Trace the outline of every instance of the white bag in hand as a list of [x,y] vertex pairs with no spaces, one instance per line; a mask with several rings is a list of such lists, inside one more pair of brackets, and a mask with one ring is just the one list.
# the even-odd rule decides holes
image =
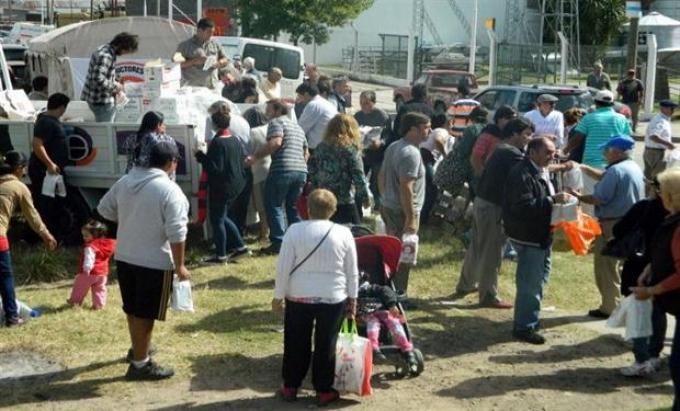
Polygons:
[[59,174],[51,174],[47,171],[42,186],[41,194],[53,198],[57,195],[61,197],[66,197],[66,189],[64,181],[63,176]]
[[628,340],[645,337],[652,335],[652,324],[651,319],[653,306],[651,299],[641,300],[636,299],[632,293],[620,302],[607,321],[607,326],[611,328],[625,327],[625,332],[624,339]]
[[583,188],[583,179],[582,172],[580,167],[575,167],[570,170],[562,172],[562,181],[563,189],[566,191],[570,190],[580,192]]
[[354,393],[358,395],[364,396],[372,394],[372,388],[370,384],[370,379],[372,375],[372,349],[369,339],[357,335],[356,324],[353,320],[351,329],[346,318],[342,325],[341,330],[338,336],[336,346],[336,355],[335,374],[333,388],[342,393]]
[[553,204],[551,216],[551,225],[554,225],[558,223],[563,222],[576,221],[578,218],[578,200],[573,196],[568,203],[562,204]]
[[173,277],[173,290],[171,298],[171,308],[177,311],[194,312],[193,303],[190,280],[180,281],[176,275]]
[[680,149],[675,149],[670,152],[670,153],[666,162],[667,163],[666,168],[680,167]]
[[417,260],[419,238],[417,234],[404,234],[402,238],[402,247],[400,256],[399,261],[400,264],[407,264],[412,266],[416,266]]

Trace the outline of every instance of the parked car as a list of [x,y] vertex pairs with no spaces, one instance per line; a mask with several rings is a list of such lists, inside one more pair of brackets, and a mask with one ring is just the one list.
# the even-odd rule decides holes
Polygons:
[[27,77],[25,55],[27,50],[26,46],[18,44],[2,44],[3,51],[10,70],[10,76],[12,79],[13,88],[17,89],[22,88],[26,85]]
[[445,111],[450,104],[462,97],[458,91],[458,87],[461,81],[467,81],[470,89],[470,94],[476,94],[478,87],[477,80],[475,75],[464,71],[439,69],[441,70],[425,70],[418,79],[413,82],[411,86],[407,87],[400,87],[395,89],[393,93],[393,100],[398,111],[401,105],[411,99],[411,87],[416,84],[425,84],[427,88],[428,98],[433,107],[437,110]]
[[508,105],[516,109],[521,115],[534,109],[537,97],[542,94],[551,94],[558,98],[556,109],[560,111],[565,111],[570,108],[574,107],[578,107],[588,110],[594,102],[591,94],[587,88],[575,86],[543,85],[534,85],[532,86],[492,86],[477,94],[473,98],[489,111],[490,120],[492,119],[496,109],[503,105]]

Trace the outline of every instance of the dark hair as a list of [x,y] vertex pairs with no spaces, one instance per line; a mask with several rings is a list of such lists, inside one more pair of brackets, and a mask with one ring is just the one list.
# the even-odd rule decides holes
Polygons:
[[88,232],[95,238],[101,238],[105,237],[108,233],[108,228],[106,224],[100,221],[94,219],[90,219],[82,228]]
[[8,151],[0,161],[0,175],[4,175],[12,173],[19,167],[27,166],[27,158],[22,152],[14,151]]
[[149,157],[149,168],[164,168],[168,162],[178,160],[180,157],[176,142],[160,141],[152,146]]
[[316,86],[319,94],[326,95],[330,94],[332,92],[331,79],[326,76],[321,76],[318,80]]
[[334,88],[343,83],[345,83],[349,81],[349,79],[345,76],[341,76],[334,78],[332,81],[332,87]]
[[243,117],[250,125],[251,129],[257,127],[267,124],[267,119],[265,114],[259,107],[255,106],[250,108],[243,113]]
[[215,128],[219,131],[221,131],[229,128],[230,124],[230,115],[221,111],[217,111],[211,115],[211,120]]
[[155,111],[148,111],[143,117],[139,128],[137,132],[136,137],[134,151],[134,157],[139,159],[143,137],[148,133],[155,131],[158,126],[164,122],[164,116],[161,112]]
[[47,104],[47,109],[52,110],[57,109],[62,107],[66,108],[70,101],[69,97],[62,93],[54,93],[48,97]]
[[110,43],[110,46],[113,47],[117,54],[119,55],[124,51],[131,53],[137,52],[138,47],[138,36],[127,32],[122,32],[117,34]]
[[374,103],[376,102],[376,94],[374,91],[368,90],[366,91],[361,92],[360,96],[360,100],[361,98],[365,98],[369,100]]
[[431,118],[431,124],[432,128],[440,128],[445,126],[448,121],[448,116],[444,113],[439,112],[439,113],[434,114]]
[[401,118],[400,129],[399,131],[401,136],[406,135],[411,128],[419,126],[430,122],[430,118],[424,114],[417,112],[408,112]]
[[546,137],[542,136],[530,140],[527,146],[527,153],[534,151],[534,152],[539,150],[542,148],[547,147],[548,142],[552,142],[551,138]]
[[36,76],[32,81],[32,86],[33,90],[40,91],[46,89],[48,85],[48,81],[47,77],[43,76]]
[[423,100],[427,97],[427,88],[425,84],[419,83],[414,85],[413,85],[411,89],[411,98],[418,101]]
[[307,83],[301,83],[296,89],[296,93],[301,94],[307,94],[312,97],[313,97],[319,94],[319,89],[317,86]]
[[515,134],[521,133],[523,130],[530,129],[535,132],[535,127],[532,122],[525,118],[514,118],[509,121],[503,129],[502,132],[503,139],[507,139],[511,137]]
[[499,120],[504,119],[511,119],[516,117],[517,113],[515,109],[510,106],[506,105],[501,105],[496,111],[493,119],[494,123],[498,123]]
[[197,22],[197,26],[196,26],[198,30],[203,30],[215,27],[215,23],[211,20],[206,18],[202,18]]
[[473,122],[478,123],[486,123],[487,121],[488,116],[488,112],[484,107],[480,106],[476,107],[470,112],[469,117]]
[[266,102],[267,105],[271,106],[274,111],[279,113],[281,115],[286,115],[289,113],[289,109],[287,105],[280,99],[273,99]]

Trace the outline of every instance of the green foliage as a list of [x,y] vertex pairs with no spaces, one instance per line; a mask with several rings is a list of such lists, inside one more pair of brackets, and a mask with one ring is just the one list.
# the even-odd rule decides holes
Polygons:
[[625,8],[625,0],[579,0],[580,23],[580,40],[582,45],[600,46],[604,47],[608,46],[626,21]]
[[364,10],[371,6],[374,0],[281,0],[274,5],[270,0],[238,0],[237,5],[242,31],[244,36],[261,38],[276,37],[282,32],[290,34],[292,42],[296,44],[300,41],[310,45],[315,40],[319,45],[327,42],[329,38],[329,28],[343,25],[355,18]]

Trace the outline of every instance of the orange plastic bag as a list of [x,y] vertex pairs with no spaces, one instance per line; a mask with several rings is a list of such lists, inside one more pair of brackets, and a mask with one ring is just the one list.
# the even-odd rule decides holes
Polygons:
[[563,221],[553,226],[553,233],[564,235],[572,251],[577,255],[586,255],[597,236],[602,235],[602,231],[600,226],[596,219],[578,210],[578,219],[574,221]]

